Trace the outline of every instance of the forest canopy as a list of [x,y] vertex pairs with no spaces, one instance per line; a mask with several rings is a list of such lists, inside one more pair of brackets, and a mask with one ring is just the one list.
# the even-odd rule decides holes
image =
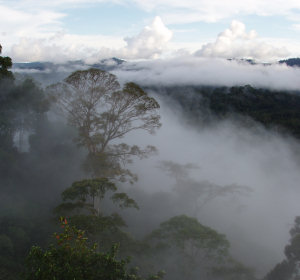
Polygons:
[[[196,181],[189,174],[194,171],[200,173],[201,168],[191,163],[182,164],[169,160],[160,162],[158,167],[175,182],[171,187],[171,192],[146,192],[140,188],[137,175],[131,170],[132,162],[146,158],[157,153],[156,147],[143,140],[143,148],[137,143],[127,142],[126,137],[134,132],[142,132],[146,135],[156,133],[162,125],[159,101],[148,92],[155,90],[157,96],[168,96],[180,105],[198,128],[227,118],[235,119],[249,126],[259,123],[264,126],[300,137],[300,99],[298,93],[255,88],[249,85],[232,87],[159,87],[144,88],[133,82],[120,83],[116,75],[97,68],[75,71],[62,81],[44,89],[32,79],[15,77],[11,70],[12,62],[10,58],[0,56],[0,177],[1,181],[0,216],[0,279],[91,279],[132,280],[153,279],[255,280],[255,271],[231,255],[231,245],[226,235],[200,219],[200,214],[214,199],[244,197],[251,193],[251,187],[234,184],[217,184],[204,180]],[[291,230],[291,238],[284,251],[286,258],[267,274],[266,280],[287,280],[294,275],[299,258],[299,216]],[[182,205],[188,206],[192,211],[184,213]],[[133,220],[137,215],[141,213],[138,221]],[[175,209],[172,213],[169,208]]]

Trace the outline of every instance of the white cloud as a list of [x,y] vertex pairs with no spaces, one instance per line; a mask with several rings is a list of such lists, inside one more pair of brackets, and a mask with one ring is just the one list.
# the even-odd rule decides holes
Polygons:
[[229,61],[224,59],[206,58],[188,56],[169,59],[129,63],[125,64],[123,69],[120,69],[114,72],[123,82],[134,81],[142,85],[164,85],[168,86],[179,85],[189,85],[226,86],[230,87],[233,86],[250,84],[255,87],[269,88],[277,90],[285,89],[296,90],[300,90],[300,68],[291,68],[283,64],[263,65],[250,65],[245,62]]
[[163,51],[167,50],[168,44],[172,37],[172,32],[165,26],[160,17],[155,17],[151,24],[144,27],[141,32],[137,35],[132,37],[125,37],[123,41],[125,45],[121,47],[117,48],[101,48],[98,52],[93,54],[88,58],[87,62],[93,62],[98,60],[102,58],[116,56],[125,59],[145,59],[156,58],[163,53]]
[[53,30],[60,30],[60,21],[65,15],[65,14],[57,12],[45,10],[41,9],[37,11],[32,11],[28,12],[17,9],[11,8],[0,4],[0,29],[2,32],[11,33],[15,36],[28,36],[26,35],[35,36],[39,36],[43,32],[47,31],[46,26],[47,26]]
[[140,58],[151,58],[156,57],[161,54],[172,37],[172,32],[165,26],[160,17],[156,17],[150,25],[145,27],[137,36],[133,37],[126,37],[124,40],[128,43],[125,51],[125,57]]
[[198,56],[210,57],[233,58],[248,58],[262,60],[275,60],[279,58],[286,57],[290,54],[289,53],[286,48],[279,48],[272,45],[266,43],[257,37],[256,31],[252,30],[247,33],[245,26],[243,23],[233,20],[229,28],[219,34],[215,42],[206,44],[202,46],[202,48],[195,53]]
[[[1,43],[3,47],[3,51],[4,55],[13,55],[12,46],[16,44],[20,46],[30,39],[31,41],[40,42],[48,37],[49,39],[53,37],[53,34],[62,30],[61,25],[61,20],[66,14],[41,9],[37,10],[28,11],[24,11],[19,9],[9,7],[0,3],[0,37]],[[24,60],[28,60],[26,58],[25,50],[23,51]],[[30,52],[34,52],[31,49]]]
[[[291,18],[290,9],[300,5],[289,0],[286,1],[286,6],[279,10],[282,0],[275,0],[270,6],[260,2],[256,5],[235,0],[223,1],[215,0],[209,1],[197,0],[164,0],[160,1],[156,0],[151,1],[141,0],[50,0],[41,1],[29,0],[18,0],[0,1],[0,41],[4,48],[3,53],[12,57],[14,61],[51,60],[55,61],[79,59],[86,59],[90,61],[113,56],[129,59],[139,59],[156,58],[163,54],[179,55],[186,52],[185,48],[195,51],[204,44],[203,40],[196,43],[194,39],[190,42],[171,42],[172,32],[163,23],[183,23],[197,21],[216,21],[237,13],[248,14],[255,13],[265,15],[277,12],[284,13]],[[136,36],[123,38],[115,36],[89,35],[68,34],[63,28],[63,21],[67,14],[68,9],[77,8],[81,5],[95,5],[104,2],[108,2],[120,5],[130,5],[134,3],[143,9],[153,11],[162,17],[157,17]],[[233,57],[252,57],[260,59],[266,59],[265,55],[269,58],[286,57],[288,53],[284,48],[276,48],[265,43],[260,39],[255,37],[255,33],[247,33],[240,24],[222,33],[215,43],[207,45],[201,55],[208,56]],[[298,47],[294,54],[299,55]],[[297,29],[297,23],[293,26]]]
[[12,44],[9,54],[15,61],[48,61],[59,62],[67,60],[72,60],[85,59],[89,62],[94,62],[100,59],[114,56],[129,59],[142,59],[158,57],[163,52],[172,36],[172,32],[165,26],[159,17],[155,17],[151,24],[143,28],[141,32],[136,36],[124,39],[112,36],[90,35],[80,35],[68,34],[62,31],[58,32],[46,32],[37,36],[31,36],[27,33],[19,39],[17,43]]
[[[18,43],[14,44],[11,48],[10,55],[14,61],[21,61],[25,62],[30,61],[43,61],[62,62],[68,60],[73,60],[84,59],[91,55],[95,57],[108,57],[116,55],[114,51],[110,49],[111,46],[120,47],[120,48],[125,46],[125,42],[120,38],[109,36],[105,36],[97,35],[93,36],[83,35],[73,35],[61,32],[50,34],[44,38],[40,38],[24,37],[20,39]],[[99,50],[101,50],[101,54],[99,54]]]

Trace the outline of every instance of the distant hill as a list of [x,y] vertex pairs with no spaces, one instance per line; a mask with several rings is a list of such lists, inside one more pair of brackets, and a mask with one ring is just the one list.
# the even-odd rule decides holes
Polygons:
[[230,61],[234,61],[240,63],[248,64],[252,65],[256,65],[258,64],[268,66],[266,65],[271,65],[271,63],[266,63],[258,62],[253,59],[241,59],[231,58],[227,60]]
[[151,88],[162,95],[176,101],[179,106],[182,107],[183,111],[189,115],[191,120],[204,125],[209,124],[213,121],[220,120],[230,117],[243,122],[246,125],[254,126],[253,120],[268,128],[272,128],[282,132],[286,132],[300,139],[300,92],[278,91],[256,88],[246,85],[247,86],[225,87],[207,87],[203,86],[169,87]]
[[91,68],[96,68],[101,69],[107,71],[112,71],[127,61],[117,58],[113,57],[114,58],[105,59],[93,64],[88,64],[81,60],[74,61],[70,61],[63,63],[41,62],[15,63],[14,62],[12,70],[16,73],[15,74],[31,76],[32,77],[44,85],[48,85],[60,81],[66,77],[73,72],[79,70]]
[[[17,72],[26,72],[26,70],[30,70],[27,72],[39,71],[58,72],[62,72],[66,71],[70,72],[91,67],[102,69],[106,71],[113,71],[121,65],[127,62],[126,61],[115,57],[111,57],[113,58],[103,59],[98,62],[90,64],[86,63],[81,60],[74,61],[70,61],[63,63],[41,62],[16,63],[13,64],[13,70]],[[283,64],[290,66],[295,66],[300,67],[300,58],[289,58],[291,59],[277,61],[278,63]],[[259,64],[266,65],[272,65],[269,63],[260,63],[255,61],[251,59],[238,59],[232,58],[228,61],[234,61],[251,65],[255,65]]]
[[285,63],[286,65],[294,67],[294,66],[299,67],[300,67],[300,58],[289,58],[291,59],[284,60],[280,60],[279,63],[281,64]]
[[114,69],[126,61],[124,60],[113,57],[114,58],[105,59],[93,64],[88,64],[81,60],[73,61],[69,61],[65,63],[40,62],[17,63],[13,63],[13,69],[18,70],[16,69],[21,69],[25,70],[25,69],[42,71],[47,70],[56,71],[63,68],[72,68],[89,67],[100,68],[104,70],[109,71]]

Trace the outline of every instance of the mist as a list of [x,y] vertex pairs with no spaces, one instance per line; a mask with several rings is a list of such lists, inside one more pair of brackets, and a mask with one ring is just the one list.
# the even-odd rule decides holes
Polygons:
[[[193,57],[183,57],[176,59],[129,62],[123,63],[112,71],[123,84],[129,81],[137,82],[159,103],[162,126],[153,136],[140,131],[130,133],[118,141],[139,146],[154,145],[159,153],[146,159],[136,160],[128,167],[140,178],[135,184],[118,183],[119,187],[124,190],[139,204],[140,210],[125,210],[121,213],[128,225],[127,232],[140,239],[171,217],[184,214],[197,218],[201,223],[225,234],[231,245],[230,252],[234,258],[255,269],[257,277],[262,277],[277,263],[284,258],[284,248],[290,239],[289,232],[295,216],[299,215],[300,207],[298,202],[300,174],[299,140],[288,133],[284,133],[275,127],[266,127],[252,120],[246,125],[245,117],[234,114],[221,119],[213,118],[214,113],[205,108],[196,116],[187,110],[184,104],[194,102],[195,92],[191,86],[233,86],[250,84],[251,86],[279,90],[298,91],[300,87],[299,76],[300,70],[283,65],[251,65],[245,62],[197,58]],[[74,181],[84,178],[85,175],[81,168],[86,151],[75,146],[73,140],[76,136],[76,131],[67,124],[67,120],[57,114],[54,104],[45,114],[45,118],[29,133],[28,158],[19,162],[18,169],[24,169],[22,177],[16,181],[14,187],[2,200],[4,209],[14,202],[19,205],[20,212],[34,204],[43,205],[48,210],[57,205],[60,193]],[[42,73],[30,73],[44,86],[64,79],[73,69],[64,68],[61,75],[47,70]],[[165,87],[182,87],[183,94],[178,97],[166,94]],[[206,121],[208,115],[212,117]]]
[[260,88],[268,88],[274,90],[299,90],[300,84],[298,77],[300,73],[300,68],[296,67],[290,67],[283,63],[257,63],[245,60],[230,60],[219,58],[204,58],[191,55],[181,56],[180,55],[175,58],[169,58],[150,60],[122,61],[122,63],[111,65],[111,59],[103,60],[95,64],[86,64],[82,61],[69,62],[62,64],[45,63],[29,66],[34,68],[27,69],[24,64],[16,65],[13,70],[17,77],[32,77],[44,87],[62,80],[74,71],[81,70],[91,67],[100,68],[104,70],[109,71],[117,76],[120,82],[124,83],[129,81],[133,81],[141,85],[146,86],[160,85],[163,86],[181,86],[185,85],[194,86],[204,85],[209,86],[228,86],[249,85]]
[[[155,136],[135,135],[127,141],[138,143],[151,143],[158,148],[159,154],[151,159],[139,161],[133,168],[139,176],[139,181],[134,189],[137,193],[137,199],[143,207],[132,217],[133,221],[129,222],[133,228],[138,227],[144,233],[150,228],[171,217],[182,213],[196,217],[204,224],[213,228],[225,234],[231,243],[231,251],[234,257],[242,261],[247,265],[256,269],[258,276],[262,276],[284,257],[283,250],[289,239],[289,231],[295,216],[299,215],[300,207],[298,201],[299,190],[298,183],[300,179],[299,168],[299,159],[296,152],[299,148],[298,141],[289,136],[281,135],[274,131],[265,129],[260,125],[246,129],[234,120],[228,119],[208,126],[202,125],[191,125],[190,121],[185,114],[177,104],[156,93],[155,97],[159,99],[161,105],[162,127]],[[180,165],[192,164],[193,168],[189,169],[187,176],[191,183],[197,182],[200,188],[204,185],[213,184],[222,187],[232,185],[247,187],[243,193],[229,193],[223,196],[218,196],[202,205],[200,196],[195,201],[190,201],[176,190],[176,182],[175,175],[168,176],[161,166],[162,161],[171,161]],[[189,191],[188,185],[181,186],[183,193]],[[144,194],[144,201],[142,192],[151,193],[151,200]],[[128,191],[134,197],[134,191],[129,186]],[[195,205],[200,206],[195,213]]]
[[285,64],[255,64],[253,65],[246,61],[206,58],[201,58],[193,56],[188,56],[180,57],[175,58],[147,61],[129,62],[125,63],[119,68],[111,72],[118,76],[120,80],[127,81],[134,81],[144,86],[155,85],[162,85],[166,86],[177,85],[190,85],[225,86],[250,85],[261,88],[268,88],[276,90],[298,90],[300,87],[300,83],[298,78],[300,73],[300,69],[286,66]]

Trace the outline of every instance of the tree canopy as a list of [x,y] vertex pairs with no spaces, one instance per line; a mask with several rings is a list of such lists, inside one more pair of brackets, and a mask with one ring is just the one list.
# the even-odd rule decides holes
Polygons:
[[155,150],[151,145],[142,150],[137,146],[132,146],[116,141],[135,130],[144,130],[150,133],[154,133],[161,125],[158,110],[160,106],[154,98],[148,96],[139,86],[134,83],[126,83],[122,89],[115,75],[98,69],[92,68],[88,70],[77,71],[73,73],[62,82],[48,87],[48,90],[57,102],[62,111],[66,113],[70,124],[74,126],[78,129],[78,135],[76,142],[87,149],[89,154],[86,164],[87,169],[95,176],[100,177],[118,178],[123,181],[128,177],[135,179],[133,174],[128,170],[123,168],[124,163],[131,161],[132,156],[144,157]]
[[[164,263],[167,273],[174,273],[178,279],[189,279],[193,276],[198,275],[197,277],[204,277],[211,269],[213,267],[225,261],[228,256],[229,243],[224,235],[220,234],[214,230],[201,224],[196,218],[181,215],[173,217],[166,221],[160,224],[159,228],[153,231],[148,238],[149,242],[154,246],[162,253],[167,251],[171,258],[166,258],[166,254],[162,254],[162,260],[159,260]],[[157,255],[160,256],[159,252]]]
[[283,280],[298,279],[299,275],[298,269],[300,261],[300,217],[296,216],[294,220],[294,224],[290,231],[290,236],[291,236],[289,244],[285,248],[284,252],[286,257],[283,261],[279,263],[265,276],[264,280]]
[[[10,57],[4,57],[0,56],[0,80],[4,78],[11,79],[13,79],[13,75],[11,71],[7,70],[12,67],[12,61]],[[2,52],[2,47],[0,44],[0,55]]]
[[[59,233],[55,233],[56,244],[53,244],[45,250],[37,246],[33,246],[27,258],[25,268],[23,275],[25,280],[51,280],[55,279],[60,280],[144,280],[138,273],[137,269],[128,267],[129,261],[125,259],[117,260],[117,245],[114,245],[109,252],[98,252],[96,244],[90,247],[83,231],[69,225],[67,220],[62,217],[62,224],[63,232]],[[160,280],[164,273],[160,272],[147,278],[149,280]]]

